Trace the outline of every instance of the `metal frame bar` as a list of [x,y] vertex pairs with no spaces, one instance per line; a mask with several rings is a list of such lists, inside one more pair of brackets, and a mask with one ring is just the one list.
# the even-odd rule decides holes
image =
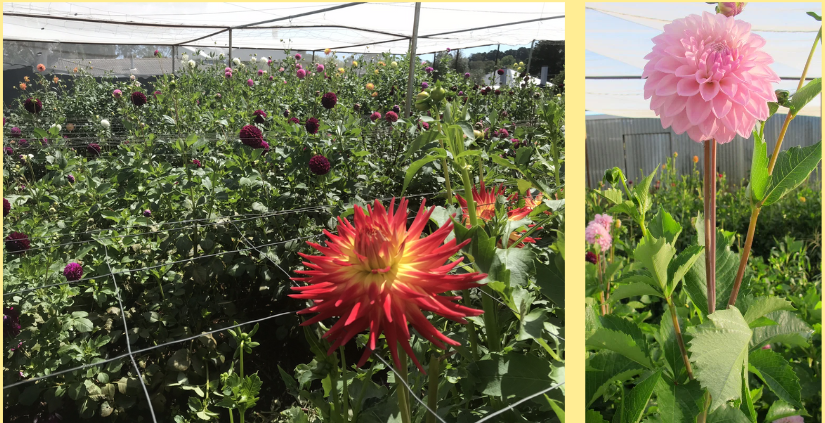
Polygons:
[[414,80],[413,75],[414,75],[416,51],[417,47],[418,32],[419,20],[420,16],[421,2],[416,2],[414,14],[414,23],[412,37],[410,40],[409,69],[407,88],[405,106],[405,114],[402,118],[406,119],[410,116],[412,104],[412,94],[414,87]]

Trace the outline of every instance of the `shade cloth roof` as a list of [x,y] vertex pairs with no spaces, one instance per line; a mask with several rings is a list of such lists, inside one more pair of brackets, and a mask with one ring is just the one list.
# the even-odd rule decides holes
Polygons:
[[[335,49],[345,52],[367,53],[384,52],[402,54],[407,51],[413,27],[414,3],[109,3],[3,3],[3,30],[5,40],[105,44],[183,45],[209,47],[229,47],[229,32],[217,33],[233,26],[232,47],[307,50]],[[422,3],[420,14],[418,52],[422,53],[495,44],[527,44],[534,40],[564,40],[564,3],[503,3]],[[310,13],[334,8],[321,13]]]
[[[704,11],[713,12],[714,6],[702,2],[684,3],[659,2],[655,3],[586,3],[586,87],[585,104],[588,111],[624,117],[655,117],[643,95],[644,80],[639,79],[646,61],[644,57],[654,47],[651,39],[662,32],[665,24],[691,14],[700,14]],[[767,42],[763,49],[773,57],[775,63],[770,67],[783,79],[775,88],[795,92],[808,55],[821,24],[806,14],[809,10],[821,15],[821,3],[762,3],[750,2],[737,18],[751,23],[753,32],[763,37]],[[821,44],[817,49],[806,77],[822,77]],[[802,110],[801,115],[821,116],[821,98],[817,97]]]

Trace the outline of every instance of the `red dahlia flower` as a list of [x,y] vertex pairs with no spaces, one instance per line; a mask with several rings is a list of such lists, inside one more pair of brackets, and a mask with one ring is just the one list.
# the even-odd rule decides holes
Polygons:
[[253,125],[245,125],[241,130],[239,134],[239,138],[241,139],[242,143],[253,148],[258,148],[263,142],[263,135],[260,129],[259,129]]
[[484,312],[457,304],[458,296],[441,296],[437,294],[477,287],[476,283],[487,276],[480,273],[448,274],[462,259],[444,264],[468,242],[457,244],[454,239],[444,243],[448,235],[452,233],[452,223],[448,222],[430,235],[422,238],[421,235],[434,209],[426,210],[423,203],[411,226],[407,228],[407,200],[402,198],[396,211],[394,199],[387,210],[377,199],[366,215],[358,205],[354,209],[354,224],[339,217],[339,235],[334,235],[325,230],[325,234],[330,240],[327,247],[307,242],[324,255],[318,256],[300,255],[309,261],[303,264],[311,269],[297,272],[307,276],[293,280],[308,282],[308,286],[292,288],[301,293],[289,295],[294,298],[312,300],[314,304],[299,314],[319,313],[301,325],[308,325],[333,317],[340,317],[323,337],[331,341],[330,353],[364,330],[369,329],[369,341],[358,365],[363,365],[376,348],[377,339],[384,333],[396,367],[401,367],[397,349],[399,343],[423,373],[427,373],[415,357],[409,342],[410,334],[408,322],[425,338],[440,348],[447,349],[445,344],[461,345],[440,332],[428,320],[421,310],[426,310],[466,325],[465,316],[479,316]]
[[321,101],[322,105],[327,109],[332,109],[337,103],[337,95],[332,92],[328,92],[322,97]]
[[317,175],[325,175],[330,171],[331,165],[329,161],[325,156],[321,155],[316,155],[311,158],[308,165],[311,172]]
[[253,112],[254,117],[255,115],[254,121],[257,123],[262,124],[265,122],[265,118],[268,116],[267,113],[262,110],[257,110]]
[[385,113],[384,119],[392,123],[397,121],[398,120],[398,116],[395,112],[391,111],[389,111]]
[[30,242],[28,237],[26,234],[18,232],[13,232],[5,238],[5,244],[7,252],[18,252],[28,250],[30,247]]
[[3,202],[3,215],[4,217],[8,215],[9,214],[11,210],[11,206],[10,202],[6,199],[4,197]]
[[[477,218],[484,222],[492,220],[496,215],[496,197],[505,195],[505,188],[502,183],[496,188],[486,189],[483,180],[480,185],[480,191],[475,187],[473,187],[472,193],[476,208],[476,214]],[[507,212],[509,221],[518,221],[526,218],[532,212],[532,208],[523,207],[519,208],[512,208]],[[468,205],[467,201],[457,193],[456,197],[463,211],[465,225],[470,228]],[[511,244],[519,240],[523,232],[514,231],[509,238]],[[517,247],[522,249],[526,243],[535,243],[536,239],[531,237],[525,237]]]

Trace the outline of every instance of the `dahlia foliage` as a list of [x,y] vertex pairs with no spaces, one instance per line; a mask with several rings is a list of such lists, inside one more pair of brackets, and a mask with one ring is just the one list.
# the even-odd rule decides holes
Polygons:
[[363,365],[375,350],[378,338],[384,334],[397,367],[401,367],[396,344],[401,345],[423,373],[425,369],[416,359],[409,342],[408,322],[425,338],[440,348],[446,349],[446,344],[457,346],[459,343],[447,337],[432,325],[421,311],[429,311],[465,325],[465,317],[482,315],[482,311],[457,304],[458,296],[442,296],[437,294],[476,287],[487,275],[477,273],[449,274],[463,259],[446,263],[462,247],[468,244],[470,239],[456,245],[455,239],[445,242],[454,227],[449,221],[427,237],[421,237],[434,208],[426,209],[423,202],[411,225],[407,229],[407,199],[401,199],[396,210],[394,198],[387,209],[377,200],[367,208],[368,215],[358,206],[354,206],[354,224],[339,217],[338,235],[323,231],[330,240],[327,247],[308,242],[321,256],[300,255],[307,260],[304,264],[311,269],[297,272],[307,276],[293,279],[309,283],[305,286],[292,288],[300,293],[289,296],[313,301],[313,305],[298,313],[302,314],[319,313],[302,324],[309,325],[333,317],[340,318],[323,337],[333,342],[328,353],[345,344],[363,330],[370,329],[369,341],[358,365]]
[[[472,192],[473,200],[475,203],[476,215],[482,222],[490,222],[497,219],[497,197],[506,195],[504,184],[488,189],[482,180],[479,187],[473,187]],[[518,197],[516,194],[508,198],[509,207],[506,212],[507,220],[515,222],[525,219],[541,201],[541,193],[535,198],[529,195],[525,198],[530,198],[530,203],[525,202],[525,206],[521,207],[517,207]],[[472,227],[470,222],[468,206],[468,201],[459,194],[455,194],[460,206],[461,206],[463,214],[463,222],[468,228]],[[518,241],[527,230],[514,231],[509,234],[508,246],[512,245]],[[526,243],[534,244],[538,238],[534,238],[527,236],[515,247],[523,248]]]

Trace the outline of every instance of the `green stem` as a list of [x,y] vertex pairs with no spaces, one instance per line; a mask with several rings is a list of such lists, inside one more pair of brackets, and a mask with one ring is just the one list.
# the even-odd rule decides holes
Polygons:
[[357,421],[357,420],[366,391],[366,389],[371,382],[375,366],[377,361],[374,360],[365,378],[361,389],[359,394],[357,403],[353,404],[353,421]]
[[[470,321],[467,326],[471,349],[471,353],[474,361],[478,361],[480,359],[478,349],[478,337],[475,328],[474,323]],[[470,292],[468,288],[463,291],[463,301],[465,306],[470,307]]]
[[398,348],[398,352],[400,364],[401,364],[398,370],[400,380],[396,385],[399,407],[402,423],[412,423],[409,405],[409,400],[407,387],[403,384],[407,382],[407,356],[405,350],[402,348]]
[[343,383],[343,393],[342,397],[343,405],[343,413],[344,421],[348,421],[349,407],[348,398],[349,400],[349,393],[347,385],[346,370],[347,368],[345,359],[345,355],[343,346],[339,348],[341,356],[341,367],[343,370],[343,375],[342,379]]
[[[439,378],[440,374],[438,356],[434,351],[431,356],[428,379],[428,406],[432,411],[437,411]],[[426,421],[429,423],[436,423],[436,416],[431,413],[428,413]]]
[[479,288],[488,295],[482,295],[482,305],[484,312],[483,316],[485,323],[485,327],[487,335],[487,345],[490,351],[497,352],[501,352],[501,343],[499,331],[499,327],[497,323],[497,316],[495,304],[492,298],[492,291],[488,286],[484,285]]
[[[468,207],[468,212],[469,216],[470,224],[474,227],[478,226],[478,223],[476,211],[476,205],[472,195],[473,184],[470,178],[468,170],[462,166],[461,172],[462,180],[465,190],[465,197]],[[461,166],[461,163],[458,164]]]

